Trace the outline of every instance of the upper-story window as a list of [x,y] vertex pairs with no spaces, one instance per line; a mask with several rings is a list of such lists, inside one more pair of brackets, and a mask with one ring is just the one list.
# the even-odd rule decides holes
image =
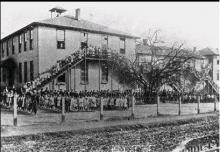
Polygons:
[[29,45],[31,51],[33,48],[33,29],[29,31],[31,32],[29,33],[30,35],[30,37],[29,42],[30,40]]
[[4,52],[3,42],[1,45],[1,49],[2,53],[1,51],[2,55],[2,59],[4,56],[4,54],[5,50]]
[[81,71],[81,84],[87,84],[88,82],[88,65],[87,63],[85,67],[85,63],[82,63],[80,67]]
[[28,50],[27,49],[27,32],[25,32],[24,35],[24,51]]
[[7,56],[9,56],[9,40],[7,40],[6,45]]
[[81,45],[81,49],[87,48],[88,46],[88,33],[84,33],[86,32],[82,33]]
[[15,49],[14,42],[14,38],[12,38],[12,54],[15,54]]
[[120,38],[120,52],[121,54],[125,54],[125,38]]
[[108,47],[108,36],[103,36],[102,44],[102,48],[105,49],[109,48]]
[[65,49],[65,30],[57,30],[57,48],[60,49]]
[[108,83],[108,66],[106,64],[102,64],[101,66],[102,72],[101,83]]
[[19,51],[17,52],[21,53],[21,49],[22,41],[22,35],[19,35],[18,40],[19,38],[18,43],[18,49]]

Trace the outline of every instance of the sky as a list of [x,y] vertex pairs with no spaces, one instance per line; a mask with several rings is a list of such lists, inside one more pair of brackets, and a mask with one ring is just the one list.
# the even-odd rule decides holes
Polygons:
[[75,14],[75,8],[81,8],[81,18],[116,29],[144,38],[148,35],[149,30],[153,31],[159,29],[161,38],[166,42],[173,43],[175,42],[184,43],[184,46],[189,48],[196,47],[200,49],[207,47],[214,48],[219,48],[219,2],[1,2],[1,38],[19,29],[32,22],[50,18],[49,10],[56,6],[60,6],[67,10],[66,14],[73,15]]

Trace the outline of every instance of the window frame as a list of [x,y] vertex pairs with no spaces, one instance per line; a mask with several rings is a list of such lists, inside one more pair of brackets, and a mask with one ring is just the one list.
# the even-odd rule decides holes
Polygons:
[[34,60],[30,61],[30,81],[33,81],[34,79],[34,61],[32,61]]
[[220,76],[219,73],[219,69],[217,72],[217,79],[218,81]]
[[3,59],[4,57],[5,54],[3,53],[5,53],[4,48],[4,43],[2,43],[1,46],[1,55]]
[[5,84],[6,82],[7,72],[6,68],[3,67],[2,73],[3,71],[3,76],[2,80]]
[[19,79],[18,77],[19,81],[18,79],[19,83],[22,83],[22,62],[19,62],[18,67],[18,75]]
[[[120,54],[126,54],[126,38],[124,37],[120,37],[120,51],[119,49]],[[124,44],[123,47],[124,48],[121,48],[121,44],[122,40]]]
[[88,68],[89,70],[88,66],[88,63],[86,63],[86,70],[85,67],[85,62],[83,62],[80,66],[80,84],[85,85],[89,83],[89,77],[88,70],[89,72]]
[[[65,49],[66,48],[65,43],[65,37],[66,33],[65,35],[65,29],[56,29],[56,37],[57,49]],[[58,38],[58,31],[63,31],[64,33],[64,40],[63,41],[59,41]],[[63,47],[59,46],[62,44],[63,44]]]
[[28,82],[28,73],[27,70],[28,72],[27,65],[27,61],[25,61],[24,64],[24,83]]
[[27,50],[27,40],[28,42],[27,38],[27,34],[26,36],[27,32],[28,31],[24,32],[24,52],[28,51]]
[[108,35],[103,35],[102,38],[102,48],[104,49],[108,49],[108,48],[109,40],[108,42],[109,38]]
[[15,50],[14,41],[14,36],[11,41],[12,41],[12,54],[15,54]]
[[6,56],[9,56],[9,40],[7,40],[6,43]]
[[[108,64],[101,64],[101,83],[103,84],[107,84],[108,82],[109,69],[107,65]],[[106,67],[107,67],[107,68],[106,69]]]
[[29,30],[29,49],[32,50],[33,50],[33,29]]
[[18,39],[18,53],[21,53],[22,43],[22,34],[19,34]]

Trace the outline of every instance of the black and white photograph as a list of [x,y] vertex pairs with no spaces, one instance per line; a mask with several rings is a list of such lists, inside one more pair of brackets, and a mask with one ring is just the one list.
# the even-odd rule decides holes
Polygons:
[[219,31],[220,23],[219,2],[117,2],[111,1],[75,2],[59,1],[51,2],[35,1],[11,2],[1,1],[0,86],[1,148],[1,152],[219,152],[219,103],[220,85],[219,74],[220,70]]

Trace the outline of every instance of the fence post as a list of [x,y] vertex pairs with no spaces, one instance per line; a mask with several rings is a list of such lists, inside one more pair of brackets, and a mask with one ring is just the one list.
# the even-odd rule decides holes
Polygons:
[[216,107],[217,99],[217,95],[214,95],[214,112],[218,111],[217,110]]
[[62,109],[61,122],[63,123],[65,120],[65,100],[63,100],[64,96],[62,99]]
[[100,120],[103,120],[103,98],[102,97],[98,97],[100,98]]
[[179,106],[178,115],[181,115],[181,95],[179,98]]
[[197,98],[197,113],[200,114],[200,95],[198,95]]
[[159,116],[159,109],[160,97],[161,96],[157,95],[157,116]]
[[17,95],[15,94],[13,99],[14,101],[14,107],[13,120],[13,125],[16,126],[17,126]]
[[132,109],[131,114],[131,118],[134,119],[135,107],[135,99],[133,93],[132,94],[132,107],[131,111]]

